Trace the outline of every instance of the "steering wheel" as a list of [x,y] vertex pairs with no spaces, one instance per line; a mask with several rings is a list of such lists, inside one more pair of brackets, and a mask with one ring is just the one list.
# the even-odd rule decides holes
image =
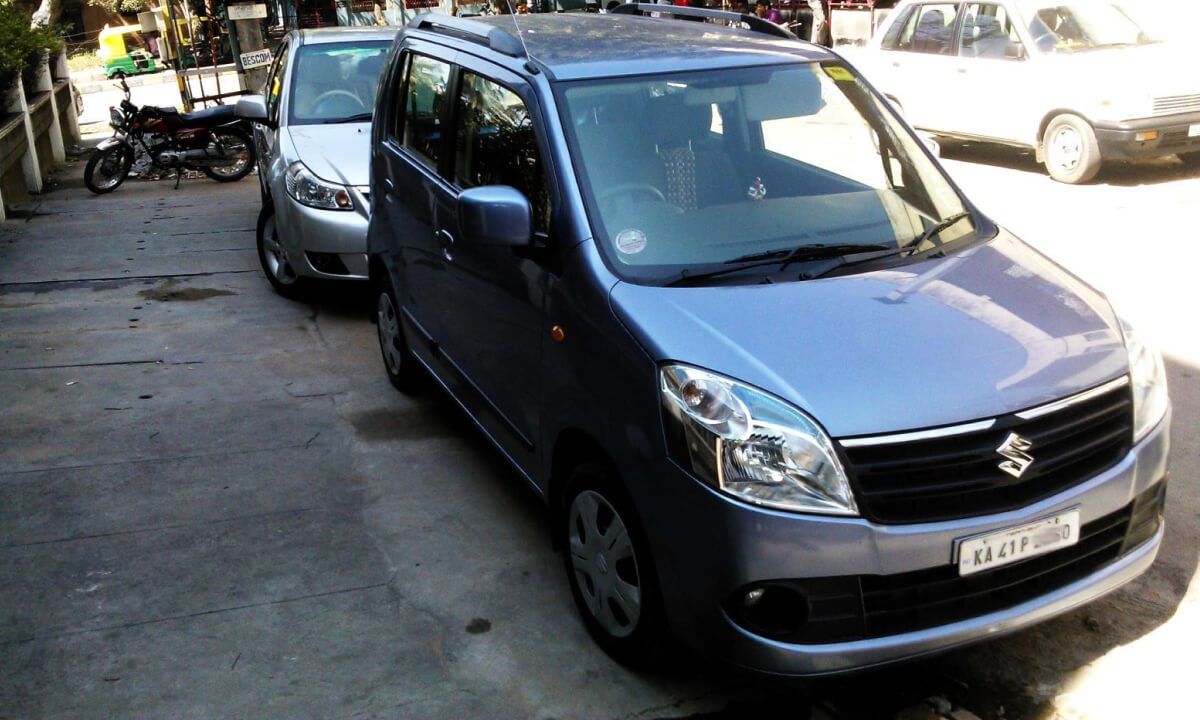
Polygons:
[[335,97],[345,96],[353,100],[360,110],[365,111],[366,107],[363,103],[354,93],[345,90],[335,89],[322,93],[314,99],[312,106],[314,114],[319,114],[315,110],[326,100]]
[[667,199],[660,189],[648,183],[621,183],[606,189],[600,193],[598,198],[600,202],[605,202],[619,195],[627,195],[632,196],[640,194],[648,195],[661,202],[666,203]]

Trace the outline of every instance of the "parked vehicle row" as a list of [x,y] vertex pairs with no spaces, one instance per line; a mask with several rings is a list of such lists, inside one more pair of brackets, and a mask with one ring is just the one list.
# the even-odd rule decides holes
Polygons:
[[[265,96],[241,100],[238,112],[257,121],[264,203],[258,243],[268,278],[285,293],[302,277],[366,277],[371,284],[383,367],[391,383],[405,393],[430,383],[445,391],[546,503],[577,611],[595,641],[620,662],[645,666],[675,638],[711,657],[758,671],[797,675],[834,673],[902,660],[1013,632],[1103,596],[1149,568],[1162,539],[1170,409],[1161,357],[1096,291],[998,225],[964,195],[891,103],[838,55],[762,22],[749,29],[673,20],[661,4],[619,7],[609,14],[480,18],[421,15],[387,46],[370,33],[293,33],[278,53]],[[738,23],[737,14],[689,8],[691,18]],[[924,4],[894,13],[902,27]],[[377,61],[376,81],[353,84]]]

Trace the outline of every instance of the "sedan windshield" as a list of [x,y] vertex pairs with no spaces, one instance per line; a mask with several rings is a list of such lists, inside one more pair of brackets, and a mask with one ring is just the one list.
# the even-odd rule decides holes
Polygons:
[[292,92],[289,105],[289,124],[317,124],[353,121],[370,122],[375,100],[375,93],[380,73],[391,45],[390,41],[373,41],[307,45],[300,48],[292,74]]
[[1156,42],[1118,5],[1101,2],[1058,3],[1050,2],[1028,2],[1023,9],[1034,44],[1043,52],[1056,53],[1069,53],[1100,48],[1150,44]]
[[871,252],[899,256],[898,249],[936,243],[939,248],[974,231],[962,200],[914,138],[846,66],[830,62],[718,70],[568,83],[560,91],[596,239],[616,273],[632,281],[670,282],[684,276],[721,276],[721,282],[749,282],[818,257],[824,260]]

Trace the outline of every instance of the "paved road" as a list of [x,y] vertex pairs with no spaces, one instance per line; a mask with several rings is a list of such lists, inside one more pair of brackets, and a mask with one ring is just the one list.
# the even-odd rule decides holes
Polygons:
[[[1175,450],[1165,550],[1147,577],[1098,603],[997,643],[847,680],[786,684],[751,680],[691,659],[660,677],[640,677],[615,666],[590,643],[576,620],[557,557],[549,550],[541,506],[438,395],[404,399],[386,384],[361,295],[329,292],[307,304],[278,299],[257,272],[252,229],[258,200],[253,180],[225,187],[209,181],[130,183],[108,197],[92,197],[82,188],[76,163],[29,216],[0,226],[0,557],[0,718],[155,717],[408,717],[417,718],[892,717],[926,697],[938,694],[987,718],[1036,718],[1101,695],[1081,667],[1102,679],[1131,664],[1146,669],[1144,694],[1168,699],[1174,660],[1195,659],[1193,635],[1176,631],[1196,613],[1195,592],[1173,618],[1197,570],[1197,526],[1196,357],[1178,355],[1170,364],[1176,408]],[[1022,158],[965,150],[951,152],[951,171],[999,218],[1058,257],[1121,253],[1149,208],[1172,221],[1190,216],[1199,181],[1158,167],[1141,183],[1171,177],[1167,184],[1062,188],[1029,171]],[[1182,260],[1193,246],[1161,230],[1137,234],[1137,249]],[[1087,265],[1095,282],[1124,287],[1140,261],[1118,260]],[[1168,307],[1166,284],[1140,285],[1150,309]],[[1190,348],[1191,326],[1171,328],[1170,348]],[[1073,700],[1055,697],[1077,686],[1087,691]],[[1139,646],[1133,660],[1106,658]]]

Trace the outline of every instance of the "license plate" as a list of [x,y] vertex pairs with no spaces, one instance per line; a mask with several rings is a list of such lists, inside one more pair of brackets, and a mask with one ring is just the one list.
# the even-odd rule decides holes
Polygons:
[[1189,127],[1188,132],[1188,137],[1200,137],[1200,124],[1194,124]]
[[998,567],[1076,544],[1079,536],[1079,510],[1075,509],[1060,514],[1023,525],[961,540],[958,545],[958,561],[959,573],[963,576]]

